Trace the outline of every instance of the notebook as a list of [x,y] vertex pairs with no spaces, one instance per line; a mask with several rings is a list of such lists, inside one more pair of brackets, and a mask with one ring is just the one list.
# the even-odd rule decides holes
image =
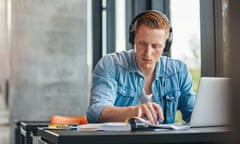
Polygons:
[[190,127],[202,127],[221,126],[225,126],[230,125],[230,110],[229,106],[230,100],[230,89],[230,78],[222,77],[202,77],[200,80],[195,103],[190,122]]

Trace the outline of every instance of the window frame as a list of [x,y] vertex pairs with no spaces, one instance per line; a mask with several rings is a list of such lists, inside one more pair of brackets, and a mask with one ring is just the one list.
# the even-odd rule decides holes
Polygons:
[[[113,52],[116,50],[115,47],[115,1],[113,0],[105,0],[106,2],[106,7],[103,6],[103,0],[92,0],[92,36],[93,42],[92,40],[93,58],[93,69],[101,57],[107,53]],[[103,15],[103,11],[106,11],[107,15],[106,21],[107,29],[111,32],[105,32],[107,36],[106,45],[107,43],[106,53],[105,52],[103,46],[103,40],[104,40],[102,36],[104,32],[103,31],[102,29],[103,25],[103,21],[102,17]]]
[[224,73],[224,68],[226,68],[226,66],[224,66],[224,55],[225,49],[224,51],[222,40],[223,42],[223,34],[222,27],[223,29],[222,18],[222,1],[220,0],[200,0],[200,12],[201,34],[201,76],[226,76],[226,73]]

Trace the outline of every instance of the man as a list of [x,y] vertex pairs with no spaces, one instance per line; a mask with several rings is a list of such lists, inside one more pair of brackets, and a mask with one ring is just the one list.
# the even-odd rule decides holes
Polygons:
[[167,17],[158,11],[150,10],[142,13],[135,17],[130,27],[130,41],[134,46],[134,50],[113,53],[105,56],[98,62],[93,72],[90,103],[87,115],[89,123],[91,122],[123,121],[134,116],[143,117],[147,119],[152,123],[159,124],[158,117],[160,121],[166,123],[174,123],[175,119],[175,114],[178,109],[182,112],[183,120],[189,123],[195,99],[195,95],[192,90],[192,81],[186,65],[181,61],[166,57],[161,55],[169,44],[169,37],[171,30]]

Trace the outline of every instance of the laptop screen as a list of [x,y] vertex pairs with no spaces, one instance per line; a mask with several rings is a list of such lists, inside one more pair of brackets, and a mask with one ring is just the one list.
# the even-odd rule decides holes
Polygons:
[[193,127],[197,127],[222,126],[229,125],[230,123],[230,113],[229,109],[230,97],[229,99],[230,93],[229,89],[230,87],[230,78],[222,77],[202,77],[200,80],[195,103],[192,115],[190,122],[190,126]]

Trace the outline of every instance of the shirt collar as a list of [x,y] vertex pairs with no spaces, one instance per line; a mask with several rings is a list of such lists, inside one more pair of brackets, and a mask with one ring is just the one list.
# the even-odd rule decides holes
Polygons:
[[164,75],[167,76],[163,73],[165,73],[166,66],[166,62],[168,58],[165,56],[161,56],[159,61],[157,62],[156,67],[155,77],[156,79],[162,77],[164,77]]
[[130,62],[131,62],[129,70],[131,72],[139,72],[140,71],[138,67],[136,62],[136,58],[135,51],[134,50],[130,50],[130,53],[131,57],[129,58],[131,58]]
[[[164,76],[165,68],[167,57],[165,56],[161,56],[159,60],[156,65],[155,79],[159,79],[157,78],[162,77]],[[129,72],[136,72],[140,74],[141,74],[141,73],[137,65],[136,61],[136,57],[135,52],[134,50],[130,50],[131,59],[130,61],[131,63],[129,68]]]

